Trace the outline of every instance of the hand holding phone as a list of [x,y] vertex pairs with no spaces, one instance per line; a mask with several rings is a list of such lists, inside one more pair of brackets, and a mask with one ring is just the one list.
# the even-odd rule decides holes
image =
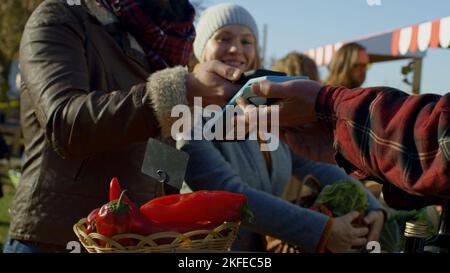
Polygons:
[[235,105],[237,98],[242,96],[244,98],[250,103],[256,106],[263,105],[270,105],[276,102],[277,99],[270,99],[263,97],[258,96],[252,92],[251,87],[253,83],[261,81],[266,80],[274,82],[282,82],[294,80],[307,80],[310,78],[303,76],[285,76],[268,75],[254,78],[250,78],[244,85],[226,105]]

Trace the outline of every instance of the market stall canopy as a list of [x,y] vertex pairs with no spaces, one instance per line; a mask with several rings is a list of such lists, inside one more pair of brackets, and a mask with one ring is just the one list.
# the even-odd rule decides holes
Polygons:
[[308,50],[305,53],[315,60],[318,66],[327,65],[336,51],[344,44],[351,42],[356,42],[364,46],[367,50],[371,58],[371,62],[378,62],[401,59],[411,58],[420,59],[424,57],[428,48],[448,48],[450,45],[450,16],[443,18],[418,24],[396,29],[386,32],[376,34],[349,41],[344,41]]

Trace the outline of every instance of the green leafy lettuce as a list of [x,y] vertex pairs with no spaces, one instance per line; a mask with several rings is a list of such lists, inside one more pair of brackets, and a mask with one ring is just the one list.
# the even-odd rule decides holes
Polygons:
[[324,204],[332,212],[335,217],[341,216],[353,211],[364,212],[368,209],[369,206],[367,193],[364,190],[363,185],[358,181],[346,180],[342,180],[334,183],[330,185],[325,186],[320,193],[315,203]]

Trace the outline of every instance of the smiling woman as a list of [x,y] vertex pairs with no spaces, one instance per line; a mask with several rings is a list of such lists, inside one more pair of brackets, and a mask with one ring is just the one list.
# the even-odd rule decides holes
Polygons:
[[[200,62],[204,62],[212,60],[219,60],[227,64],[238,68],[242,71],[246,71],[260,67],[260,62],[258,48],[258,29],[256,23],[251,15],[244,9],[234,5],[225,4],[218,5],[209,9],[203,14],[202,18],[197,27],[197,36],[194,42],[194,52],[196,57]],[[218,12],[226,14],[226,16],[217,16]]]
[[228,25],[218,30],[206,44],[206,48],[203,52],[203,56],[202,61],[219,60],[228,65],[239,68],[243,71],[246,71],[255,67],[256,54],[255,46],[256,42],[254,37],[248,28],[240,25]]
[[219,60],[231,66],[241,69],[241,71],[247,71],[257,67],[256,60],[257,51],[255,47],[256,43],[254,36],[248,28],[237,24],[225,26],[216,32],[211,39],[209,39],[203,52],[202,61],[203,62],[211,60]]

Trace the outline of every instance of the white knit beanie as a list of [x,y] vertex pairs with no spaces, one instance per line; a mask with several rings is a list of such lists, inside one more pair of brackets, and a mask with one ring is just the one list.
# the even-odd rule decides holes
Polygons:
[[258,42],[258,30],[256,22],[250,13],[242,7],[235,4],[226,3],[213,6],[205,10],[198,23],[196,29],[196,36],[193,47],[195,56],[200,61],[207,41],[212,37],[215,32],[226,25],[237,24],[248,27]]

